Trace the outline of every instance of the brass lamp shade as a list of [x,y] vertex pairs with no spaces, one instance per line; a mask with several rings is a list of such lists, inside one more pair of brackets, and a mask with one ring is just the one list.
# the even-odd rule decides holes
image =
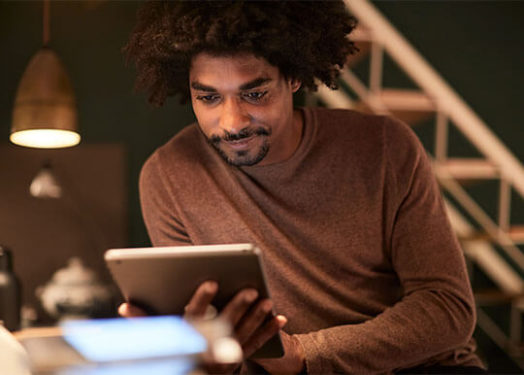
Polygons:
[[18,88],[14,105],[12,126],[10,140],[16,144],[29,147],[44,148],[58,148],[74,146],[80,142],[80,136],[77,131],[77,116],[75,99],[70,80],[63,65],[55,52],[48,47],[43,47],[31,59],[23,75]]

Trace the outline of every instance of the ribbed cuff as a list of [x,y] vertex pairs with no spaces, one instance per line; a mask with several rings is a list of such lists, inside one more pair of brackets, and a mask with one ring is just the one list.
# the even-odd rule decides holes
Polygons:
[[302,347],[305,355],[305,364],[306,368],[304,372],[308,374],[319,374],[324,373],[322,364],[322,360],[321,353],[314,340],[310,334],[296,334],[292,336],[294,336],[298,341]]

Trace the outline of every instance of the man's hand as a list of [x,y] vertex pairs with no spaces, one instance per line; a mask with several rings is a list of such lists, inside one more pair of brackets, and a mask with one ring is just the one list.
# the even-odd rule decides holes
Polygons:
[[[271,300],[267,299],[258,300],[258,292],[253,289],[243,289],[235,295],[231,301],[226,305],[220,313],[220,317],[231,324],[235,337],[241,345],[246,358],[250,356],[279,331],[287,321],[283,316],[279,316],[268,319],[272,311],[273,305]],[[186,307],[184,318],[193,319],[203,318],[218,290],[218,284],[212,281],[208,281],[201,284]]]
[[[253,289],[243,289],[228,303],[220,313],[220,317],[230,323],[233,328],[234,335],[243,349],[244,358],[248,358],[260,348],[263,344],[280,331],[285,352],[284,357],[272,359],[258,359],[254,361],[272,373],[298,373],[304,368],[304,354],[299,343],[281,330],[288,321],[284,316],[278,315],[269,319],[273,305],[271,300],[267,299],[258,300],[258,292]],[[184,319],[200,319],[204,318],[214,297],[218,291],[218,284],[212,281],[208,281],[201,284],[197,289],[185,309]],[[118,308],[119,314],[124,317],[137,317],[147,315],[144,311],[135,306],[125,303]],[[236,369],[240,364],[209,364],[208,369],[210,373],[229,373]]]
[[272,374],[297,374],[303,371],[305,364],[305,355],[302,347],[298,340],[282,331],[280,333],[285,353],[283,357],[279,358],[261,359],[253,359],[253,361],[260,365],[267,371]]

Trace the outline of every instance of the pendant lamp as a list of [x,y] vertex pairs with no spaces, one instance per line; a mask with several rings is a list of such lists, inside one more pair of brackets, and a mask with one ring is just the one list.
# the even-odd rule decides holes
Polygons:
[[49,40],[49,0],[44,0],[43,23],[43,46],[31,59],[20,81],[16,95],[14,106],[10,140],[17,145],[39,148],[62,148],[76,145],[81,141],[78,133],[76,103],[71,83],[64,66],[55,52],[48,46]]

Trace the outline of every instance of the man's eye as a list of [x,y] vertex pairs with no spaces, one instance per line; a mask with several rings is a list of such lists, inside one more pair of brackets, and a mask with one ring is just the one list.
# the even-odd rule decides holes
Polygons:
[[205,103],[212,103],[218,100],[220,96],[216,95],[200,95],[195,98]]
[[267,91],[263,91],[265,92],[252,92],[246,93],[245,92],[244,97],[252,101],[257,101],[263,98],[267,93]]

